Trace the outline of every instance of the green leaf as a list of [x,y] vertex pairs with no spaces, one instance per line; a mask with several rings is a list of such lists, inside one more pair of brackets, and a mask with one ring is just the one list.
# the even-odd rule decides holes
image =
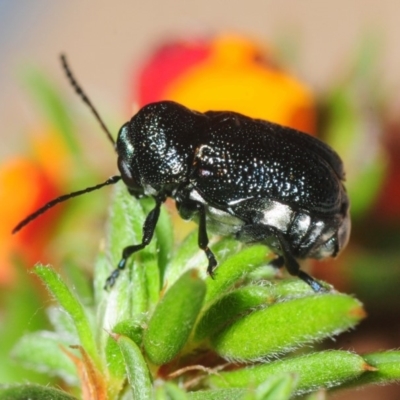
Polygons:
[[[203,250],[200,249],[198,245],[198,230],[195,230],[190,233],[180,245],[174,255],[167,267],[164,282],[171,285],[180,277],[182,273],[189,269],[197,268],[201,277],[206,278],[207,274],[207,259]],[[242,248],[242,244],[236,240],[226,237],[220,239],[216,237],[212,237],[210,240],[209,246],[214,253],[219,264],[234,254]]]
[[252,394],[251,392],[244,396],[244,400],[287,400],[291,398],[291,395],[296,387],[297,379],[295,375],[290,373],[285,373],[283,374],[278,374],[268,377],[266,381],[259,385],[256,390]]
[[264,245],[254,245],[240,251],[236,254],[230,257],[217,268],[214,279],[207,277],[206,282],[207,286],[206,303],[213,301],[225,291],[230,288],[241,278],[246,274],[261,266],[266,265],[270,262],[273,256],[269,250]]
[[204,390],[193,392],[188,393],[189,400],[239,400],[243,399],[244,394],[246,394],[247,390],[239,389],[233,388],[235,389],[224,389],[208,390]]
[[365,315],[360,303],[352,297],[340,294],[325,293],[278,303],[272,305],[262,310],[256,311],[235,322],[211,338],[213,348],[222,356],[226,358],[240,360],[256,360],[289,351],[311,342],[318,341],[330,336],[335,335],[352,327]]
[[35,103],[39,105],[46,118],[55,129],[61,136],[73,155],[75,155],[78,161],[82,162],[80,147],[77,141],[72,123],[65,103],[55,87],[43,73],[37,69],[31,67],[22,74],[25,86],[29,89],[32,95],[35,99]]
[[316,392],[314,392],[310,394],[305,397],[304,396],[304,400],[325,400],[327,399],[326,392],[325,390],[320,390]]
[[306,283],[299,279],[286,279],[265,283],[265,286],[255,285],[244,286],[219,297],[203,311],[201,317],[197,323],[194,338],[199,341],[217,332],[224,326],[254,309],[263,305],[271,304],[279,300],[316,294]]
[[47,315],[53,328],[57,333],[59,338],[65,342],[63,343],[78,343],[79,339],[76,328],[74,322],[69,314],[62,308],[57,305],[49,306],[46,310]]
[[43,331],[33,332],[22,337],[13,349],[12,354],[13,358],[24,365],[40,372],[49,374],[51,376],[57,376],[61,378],[70,385],[76,385],[78,381],[77,373],[75,365],[65,352],[62,351],[62,347],[67,348],[68,344],[63,342],[58,335],[52,332]]
[[32,385],[28,384],[26,385],[18,385],[6,386],[4,385],[0,386],[0,398],[3,400],[66,400],[78,400],[72,396],[65,392],[52,388],[46,386]]
[[180,388],[175,384],[171,382],[165,382],[165,384],[156,388],[156,400],[188,400],[189,398],[187,392]]
[[215,333],[228,323],[237,318],[244,313],[249,312],[251,309],[267,303],[271,303],[275,300],[271,295],[271,289],[267,287],[257,286],[249,286],[240,288],[220,297],[205,310],[196,327],[194,338],[199,341]]
[[372,204],[378,195],[384,181],[387,171],[387,154],[379,153],[375,158],[368,163],[363,165],[357,172],[356,176],[349,176],[347,187],[349,196],[351,203],[352,217],[358,218],[363,216]]
[[[161,271],[159,265],[159,246],[157,232],[157,227],[160,222],[160,217],[157,223],[156,230],[151,243],[138,253],[137,257],[140,261],[140,265],[139,268],[141,268],[145,278],[145,285],[148,297],[148,306],[147,310],[152,310],[158,301],[161,288]],[[139,202],[146,217],[155,206],[155,201],[151,198],[142,198]],[[163,259],[164,258],[169,256],[166,254],[162,254]],[[160,225],[159,230],[166,227]],[[172,241],[173,236],[171,232],[170,238]],[[141,233],[140,242],[142,241],[142,235]]]
[[[212,237],[210,241],[210,246],[216,257],[218,261],[219,265],[220,265],[224,262],[229,258],[241,251],[245,245],[234,238],[229,236],[227,237]],[[204,275],[207,276],[209,275]]]
[[132,393],[133,399],[144,400],[153,400],[153,389],[149,370],[147,365],[138,346],[130,339],[124,336],[120,336],[116,338],[125,362],[128,379]]
[[[124,380],[125,374],[125,364],[121,353],[118,345],[113,337],[114,336],[109,336],[106,345],[105,354],[106,352],[106,359],[109,371],[111,376],[115,378],[120,380]],[[113,329],[112,332],[114,334],[122,335],[130,339],[139,346],[141,345],[143,330],[142,325],[138,322],[131,320],[120,321]]]
[[108,340],[107,330],[109,333],[118,322],[130,319],[136,321],[143,321],[143,315],[153,308],[158,300],[160,288],[160,272],[158,266],[156,237],[145,248],[129,258],[125,268],[120,274],[114,286],[109,291],[104,290],[106,279],[117,266],[121,258],[123,249],[127,246],[142,243],[142,229],[146,215],[140,201],[129,194],[126,187],[120,183],[114,186],[113,198],[108,225],[108,233],[107,246],[104,253],[100,255],[96,263],[95,282],[95,296],[96,302],[99,306],[99,323],[105,329],[99,342],[103,344]]
[[185,271],[185,269],[199,268],[199,271],[203,264],[205,269],[207,265],[207,261],[203,251],[198,247],[197,230],[191,232],[180,245],[174,255],[167,267],[166,272],[165,270],[164,284],[172,285]]
[[315,295],[315,293],[307,283],[298,278],[287,278],[283,279],[276,279],[270,289],[271,291],[271,296],[277,299],[286,300],[301,297]]
[[261,384],[272,375],[286,373],[296,374],[298,378],[296,393],[298,395],[314,391],[323,388],[329,388],[338,386],[355,378],[361,375],[370,368],[361,356],[347,351],[323,351],[321,352],[285,359],[265,364],[245,368],[231,372],[223,372],[218,375],[209,376],[207,379],[209,384],[213,387],[218,387],[222,388],[229,387],[247,387]]
[[376,39],[369,35],[368,39],[364,38],[364,43],[354,52],[355,57],[350,73],[340,80],[330,92],[326,99],[325,112],[328,121],[325,136],[329,144],[340,154],[346,167],[346,185],[351,201],[351,212],[353,220],[362,217],[371,206],[379,193],[387,168],[386,157],[382,149],[382,143],[378,134],[384,130],[382,122],[382,89],[380,73],[376,63],[380,58]]
[[[149,294],[148,296],[145,268],[147,266],[142,263],[144,253],[149,252],[149,248],[155,260],[155,244],[153,240],[148,247],[133,255],[129,258],[125,268],[120,274],[114,286],[107,292],[104,291],[105,279],[100,288],[98,288],[101,293],[106,295],[106,300],[112,307],[105,316],[110,318],[105,321],[105,327],[112,328],[118,321],[130,318],[134,319],[139,315],[148,310],[149,304]],[[107,276],[116,269],[118,264],[121,259],[123,249],[130,245],[142,243],[142,228],[146,216],[139,201],[130,195],[125,185],[119,183],[114,186],[113,198],[109,217],[106,255],[109,262],[109,268],[107,272]]]
[[148,357],[154,364],[159,365],[166,363],[173,359],[184,346],[190,334],[196,319],[202,306],[206,290],[204,281],[198,277],[196,270],[189,270],[184,274],[169,288],[157,306],[148,324],[148,329],[145,331],[143,344]]
[[354,382],[356,386],[367,384],[387,384],[400,381],[400,351],[388,351],[372,353],[363,355],[364,361],[371,366],[371,370],[367,372]]
[[15,279],[16,285],[4,285],[0,291],[0,365],[0,382],[21,382],[22,379],[26,381],[32,381],[43,384],[49,383],[49,378],[39,374],[35,371],[28,370],[19,365],[10,358],[10,351],[20,339],[22,335],[31,331],[35,331],[47,326],[48,324],[43,306],[43,296],[38,285],[36,285],[36,278],[27,272],[30,266],[18,262],[14,265]]
[[76,327],[81,344],[85,349],[95,363],[99,364],[99,359],[96,345],[89,321],[84,308],[78,299],[63,281],[60,275],[55,272],[52,268],[45,266],[39,264],[35,266],[34,271],[45,284],[48,290],[71,317]]
[[94,305],[93,291],[92,278],[83,269],[78,267],[73,263],[67,260],[63,262],[61,272],[66,281],[70,287],[74,287],[74,290],[80,300],[85,306],[89,307]]

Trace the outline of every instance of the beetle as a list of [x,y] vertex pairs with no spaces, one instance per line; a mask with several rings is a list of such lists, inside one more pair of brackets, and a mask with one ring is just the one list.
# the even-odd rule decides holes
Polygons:
[[333,149],[318,139],[293,129],[260,119],[254,119],[232,111],[208,111],[201,114],[173,101],[160,101],[146,105],[121,127],[115,142],[96,110],[72,74],[65,57],[61,56],[62,64],[71,85],[92,111],[115,148],[118,156],[117,163],[120,174],[112,177],[103,183],[56,198],[23,220],[14,228],[13,233],[59,202],[122,180],[130,194],[136,197],[151,196],[156,204],[144,220],[142,242],[124,248],[119,264],[106,281],[105,288],[111,288],[131,255],[141,250],[151,242],[159,216],[161,205],[169,198],[174,198],[179,215],[186,220],[194,219],[198,224],[198,245],[204,252],[208,260],[207,272],[213,278],[218,261],[208,245],[208,232],[232,236],[244,243],[264,242],[277,256],[271,263],[276,267],[286,267],[289,273],[302,279],[316,292],[324,291],[323,286],[300,268],[299,259],[320,259],[337,255],[348,243],[351,227],[348,196],[344,185],[345,175],[342,161]]

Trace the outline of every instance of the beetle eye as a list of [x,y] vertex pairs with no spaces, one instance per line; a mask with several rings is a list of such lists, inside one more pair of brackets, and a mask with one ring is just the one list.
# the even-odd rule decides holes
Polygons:
[[119,138],[122,142],[123,141],[127,140],[127,138],[129,131],[129,122],[127,122],[121,127],[118,133],[118,140]]
[[134,177],[128,163],[122,157],[118,157],[118,168],[121,174],[122,179],[126,185],[130,188],[136,188],[139,186],[138,183]]

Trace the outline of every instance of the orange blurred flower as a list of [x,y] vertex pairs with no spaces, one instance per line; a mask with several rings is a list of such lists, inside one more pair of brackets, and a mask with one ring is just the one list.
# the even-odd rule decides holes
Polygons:
[[11,231],[20,220],[37,209],[51,199],[57,196],[58,191],[40,166],[35,162],[22,158],[13,158],[3,163],[0,168],[0,218],[2,222],[0,229],[0,283],[10,283],[14,276],[12,264],[12,256],[19,254],[27,264],[32,265],[40,260],[43,248],[49,229],[55,216],[53,212],[46,213],[42,218],[34,221],[16,235],[11,235]]
[[134,86],[138,88],[136,96],[140,107],[148,103],[161,100],[173,100],[199,111],[216,110],[228,110],[240,112],[254,118],[266,119],[310,133],[315,133],[315,122],[316,116],[314,99],[310,90],[302,83],[286,71],[278,67],[274,61],[270,50],[265,50],[255,43],[238,35],[223,35],[210,40],[197,40],[173,42],[160,47],[144,65]]
[[32,153],[32,159],[23,157],[15,157],[3,162],[0,166],[0,264],[0,284],[8,284],[12,282],[14,277],[14,270],[13,266],[16,258],[31,267],[38,261],[44,261],[44,255],[46,244],[60,214],[61,208],[57,207],[47,212],[37,219],[33,221],[15,235],[11,234],[12,229],[25,217],[35,211],[49,201],[61,194],[59,188],[64,181],[63,177],[68,158],[66,152],[56,134],[49,129],[47,133],[31,134],[29,142]]

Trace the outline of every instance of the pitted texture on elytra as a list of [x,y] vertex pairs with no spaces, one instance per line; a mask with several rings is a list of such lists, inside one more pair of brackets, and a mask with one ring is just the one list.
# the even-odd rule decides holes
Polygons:
[[[223,113],[213,112],[208,114],[210,119],[202,136],[204,144],[199,147],[195,157],[196,171],[194,187],[205,193],[217,204],[228,204],[255,197],[267,197],[301,208],[310,208],[319,212],[330,212],[339,209],[341,201],[340,182],[334,168],[338,163],[334,153],[321,152],[317,139],[301,137],[307,135],[263,121],[253,120],[235,113]],[[336,164],[332,166],[324,156],[329,153]]]

